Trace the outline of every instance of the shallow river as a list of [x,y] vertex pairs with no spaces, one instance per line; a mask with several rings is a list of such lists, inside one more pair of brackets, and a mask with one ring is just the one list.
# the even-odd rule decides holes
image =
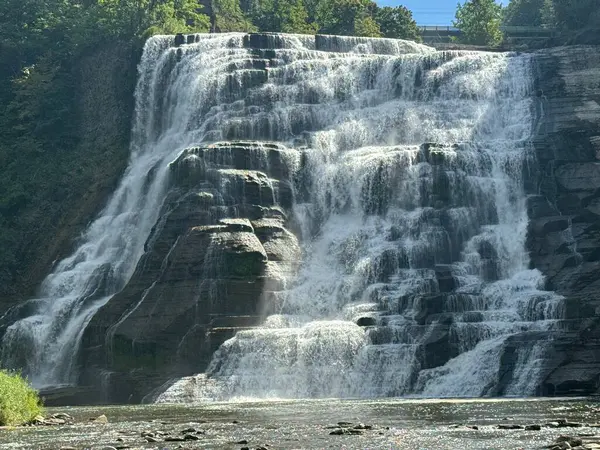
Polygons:
[[[219,449],[264,448],[269,449],[319,449],[323,448],[356,449],[534,449],[548,445],[561,434],[584,435],[600,433],[600,429],[588,426],[600,422],[600,404],[593,399],[477,400],[405,400],[391,399],[364,401],[328,400],[215,403],[200,405],[153,405],[106,407],[81,407],[59,408],[76,418],[75,424],[56,427],[33,427],[0,430],[0,449],[26,448],[31,449],[57,449],[68,446],[78,449],[106,447],[141,449],[212,448]],[[499,430],[497,424],[543,424],[558,419],[564,419],[588,424],[579,428],[559,429],[544,427],[539,431]],[[154,432],[162,442],[167,436],[181,437],[184,429],[192,429],[198,441],[149,443],[141,434],[147,431]],[[359,435],[330,435],[338,422],[369,425],[373,427]],[[88,419],[104,413],[110,422],[106,425],[89,423]],[[477,430],[457,425],[477,425]],[[47,414],[60,411],[49,408]],[[163,436],[156,432],[170,433]]]

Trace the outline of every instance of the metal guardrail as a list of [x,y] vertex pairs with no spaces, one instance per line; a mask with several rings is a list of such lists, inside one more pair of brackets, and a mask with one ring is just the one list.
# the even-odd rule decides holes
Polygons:
[[[509,34],[526,33],[530,33],[551,34],[556,30],[547,28],[539,27],[517,26],[501,26],[500,29],[504,32]],[[433,31],[449,33],[461,33],[460,29],[452,26],[440,25],[421,25],[417,27],[423,32],[426,31]]]
[[461,32],[458,28],[450,26],[424,25],[426,26],[418,26],[418,28],[422,31],[437,31],[456,32]]
[[501,31],[511,34],[524,33],[530,33],[551,34],[555,32],[555,29],[540,27],[516,26],[500,26]]
[[[540,27],[522,26],[501,26],[500,28],[504,35],[506,41],[515,42],[523,42],[527,41],[551,38],[556,34],[557,30]],[[446,25],[420,25],[418,27],[425,43],[449,43],[455,38],[460,37],[462,33],[457,27]]]

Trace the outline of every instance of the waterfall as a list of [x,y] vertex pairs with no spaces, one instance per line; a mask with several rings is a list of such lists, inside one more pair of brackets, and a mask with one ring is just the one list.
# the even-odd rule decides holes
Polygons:
[[[99,218],[88,228],[74,254],[60,262],[41,287],[35,314],[10,325],[2,341],[2,366],[22,367],[38,387],[76,381],[76,354],[83,330],[95,312],[126,284],[135,269],[167,193],[169,178],[168,164],[190,145],[240,139],[283,144],[303,155],[295,177],[293,217],[302,243],[303,263],[297,274],[288,274],[277,314],[268,316],[261,327],[239,332],[218,349],[205,375],[195,378],[192,398],[276,397],[477,396],[499,393],[501,356],[511,341],[532,333],[540,338],[525,340],[515,351],[512,381],[502,394],[533,395],[541,372],[547,334],[561,319],[561,297],[542,290],[544,276],[530,268],[525,243],[528,223],[524,182],[529,166],[534,162],[529,142],[535,126],[532,95],[531,56],[465,51],[439,52],[418,44],[396,40],[314,36],[225,34],[188,36],[185,45],[175,46],[174,37],[158,36],[147,41],[139,70],[131,160],[123,180]],[[183,379],[160,398],[172,401],[190,390],[190,379]]]
[[[436,52],[423,47],[395,48],[338,38],[316,51],[304,44],[276,50],[278,66],[270,69],[268,82],[257,90],[272,108],[240,119],[250,131],[263,119],[278,133],[265,136],[301,148],[305,159],[293,213],[300,226],[305,260],[300,271],[289,283],[277,315],[268,316],[262,328],[240,331],[216,352],[206,374],[178,382],[158,399],[162,401],[239,398],[368,397],[408,395],[441,396],[534,395],[543,370],[543,359],[548,337],[543,333],[555,328],[562,314],[560,296],[542,290],[543,277],[538,270],[530,270],[525,244],[528,223],[524,179],[534,160],[529,142],[535,125],[532,94],[531,56],[475,52]],[[501,391],[501,358],[509,338],[536,332],[541,338],[522,345],[516,352],[511,383]]]
[[46,277],[39,290],[39,298],[30,301],[36,313],[16,322],[8,328],[3,338],[0,360],[3,367],[22,369],[34,386],[39,387],[75,384],[77,379],[76,359],[81,338],[86,326],[96,311],[125,286],[144,251],[144,244],[157,220],[168,186],[168,163],[174,159],[182,149],[194,141],[196,136],[190,129],[197,104],[209,103],[206,98],[186,96],[185,89],[194,85],[193,79],[202,72],[203,65],[209,72],[216,70],[207,63],[216,53],[227,54],[227,43],[233,39],[241,41],[241,37],[224,36],[202,40],[205,50],[196,61],[199,66],[189,67],[178,78],[182,85],[178,86],[165,78],[165,71],[176,63],[177,55],[171,49],[173,37],[161,37],[147,41],[139,68],[139,76],[135,97],[135,114],[132,129],[131,156],[128,166],[119,186],[104,209],[80,238],[81,243],[74,253],[58,263],[52,273]]

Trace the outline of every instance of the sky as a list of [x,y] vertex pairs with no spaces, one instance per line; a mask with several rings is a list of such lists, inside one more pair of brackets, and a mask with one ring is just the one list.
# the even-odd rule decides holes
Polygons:
[[[459,0],[376,0],[379,6],[394,6],[403,5],[412,11],[414,18],[419,25],[451,25],[455,15],[456,6]],[[502,3],[508,3],[508,0],[506,0]],[[460,1],[464,4],[464,0]]]

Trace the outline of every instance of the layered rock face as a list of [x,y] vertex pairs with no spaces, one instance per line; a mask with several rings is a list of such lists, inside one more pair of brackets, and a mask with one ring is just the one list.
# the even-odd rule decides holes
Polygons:
[[140,401],[142,397],[170,377],[204,371],[212,354],[227,339],[240,330],[260,324],[264,316],[277,306],[277,293],[285,288],[284,282],[300,260],[300,250],[296,237],[288,229],[288,219],[293,196],[291,178],[298,163],[298,152],[279,145],[248,142],[229,142],[185,149],[170,166],[170,188],[158,221],[147,242],[145,252],[127,286],[98,311],[87,328],[83,340],[84,384],[96,384],[99,370],[106,369],[107,396],[114,401]]
[[543,50],[535,55],[537,86],[539,101],[539,128],[534,140],[538,166],[537,185],[528,200],[530,222],[528,240],[532,266],[539,268],[546,276],[547,288],[565,295],[565,329],[557,334],[549,360],[549,373],[541,387],[540,393],[550,395],[587,394],[596,392],[600,382],[600,50],[596,47],[577,46]]

